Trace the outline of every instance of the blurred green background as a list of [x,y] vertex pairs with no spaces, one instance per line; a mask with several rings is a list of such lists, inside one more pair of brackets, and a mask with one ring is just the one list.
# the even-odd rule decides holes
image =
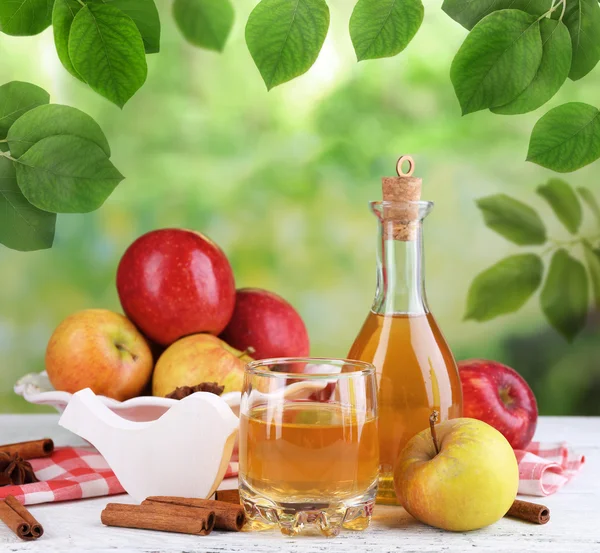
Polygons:
[[[206,233],[221,245],[233,264],[238,286],[258,286],[278,292],[298,308],[308,325],[314,355],[345,356],[369,309],[374,292],[376,224],[366,202],[380,197],[380,176],[393,174],[398,154],[413,153],[417,163],[416,173],[424,178],[423,197],[437,204],[425,227],[428,296],[431,308],[458,358],[490,357],[511,365],[527,378],[537,396],[541,414],[600,414],[599,316],[591,315],[586,329],[570,346],[547,325],[535,297],[518,313],[483,324],[462,321],[468,285],[476,274],[504,256],[523,251],[485,228],[473,199],[503,191],[537,207],[555,239],[568,237],[534,189],[554,173],[524,161],[531,129],[537,119],[551,107],[570,100],[597,104],[600,88],[600,68],[578,83],[568,82],[550,104],[526,116],[498,116],[484,111],[462,118],[449,78],[450,62],[467,32],[443,13],[438,2],[425,1],[426,19],[414,41],[397,58],[356,63],[347,28],[353,1],[330,0],[332,27],[319,59],[309,73],[268,93],[244,44],[244,24],[256,0],[236,0],[236,23],[224,55],[201,51],[185,43],[172,22],[169,1],[158,0],[163,28],[161,54],[149,56],[149,80],[122,111],[92,92],[62,69],[54,49],[51,29],[34,38],[0,37],[0,83],[23,79],[48,89],[52,102],[73,105],[95,117],[109,137],[115,165],[127,177],[100,210],[92,214],[59,216],[54,248],[43,252],[21,253],[0,247],[0,412],[42,411],[12,393],[13,382],[26,373],[42,370],[45,346],[55,326],[71,312],[90,307],[120,308],[114,284],[117,264],[125,248],[143,232],[166,226],[188,227]],[[572,185],[587,185],[600,197],[598,162],[566,177]]]

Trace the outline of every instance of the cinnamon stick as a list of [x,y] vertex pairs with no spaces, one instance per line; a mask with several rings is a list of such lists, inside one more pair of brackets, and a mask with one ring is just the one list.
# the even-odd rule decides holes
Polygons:
[[50,456],[54,450],[54,442],[50,439],[41,439],[37,440],[15,443],[14,444],[0,445],[0,452],[4,452],[10,454],[16,454],[20,457],[25,460],[42,457]]
[[23,519],[30,526],[31,532],[34,538],[38,538],[42,536],[44,531],[42,526],[20,502],[14,497],[14,496],[10,495],[5,498],[5,503]]
[[109,526],[154,530],[199,535],[208,535],[214,527],[215,521],[215,512],[203,509],[191,509],[177,506],[149,505],[134,505],[109,503],[100,515],[102,523]]
[[43,529],[40,523],[30,514],[28,510],[19,503],[14,496],[9,495],[6,499],[0,502],[0,519],[20,538],[24,540],[33,540],[39,538],[43,533]]
[[547,523],[550,519],[550,513],[549,508],[543,505],[520,500],[515,500],[505,516],[513,517],[522,520],[542,525]]
[[232,489],[228,490],[220,490],[216,491],[215,495],[215,499],[218,501],[240,505],[241,502],[240,499],[239,489]]
[[168,496],[152,496],[143,501],[142,505],[164,505],[181,506],[195,510],[209,510],[215,513],[215,529],[231,531],[241,531],[246,519],[244,509],[239,505],[216,500],[210,500],[191,498],[187,498]]

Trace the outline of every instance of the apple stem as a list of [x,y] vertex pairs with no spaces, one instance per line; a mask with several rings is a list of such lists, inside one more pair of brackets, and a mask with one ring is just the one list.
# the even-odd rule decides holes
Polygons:
[[429,418],[430,424],[430,430],[436,453],[439,454],[439,448],[435,429],[435,425],[439,420],[439,413],[437,410],[433,410],[433,411]]
[[251,346],[250,346],[247,348],[242,352],[240,354],[237,358],[241,358],[245,355],[249,355],[250,356],[254,354],[256,350]]
[[137,361],[137,355],[127,349],[123,344],[117,343],[116,342],[115,346],[119,352],[123,353],[127,353],[131,355],[133,361]]

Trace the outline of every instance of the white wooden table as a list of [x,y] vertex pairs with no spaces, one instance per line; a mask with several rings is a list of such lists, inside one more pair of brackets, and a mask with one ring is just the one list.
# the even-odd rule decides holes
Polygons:
[[[376,507],[371,528],[364,532],[343,531],[337,538],[329,539],[313,536],[285,538],[278,531],[231,533],[215,532],[205,537],[105,527],[100,523],[100,513],[107,502],[132,502],[126,495],[34,506],[29,509],[45,528],[45,535],[36,542],[22,542],[0,522],[0,552],[80,553],[84,551],[103,552],[132,552],[273,553],[277,552],[304,553],[319,551],[335,553],[474,551],[512,553],[532,551],[547,553],[600,551],[600,418],[560,417],[544,417],[540,421],[536,438],[542,441],[565,440],[586,455],[586,463],[581,474],[557,494],[547,498],[528,499],[545,503],[551,510],[551,521],[543,527],[505,518],[489,528],[467,533],[449,533],[420,524],[399,507]],[[80,440],[57,425],[57,415],[0,415],[0,444],[49,436],[59,445],[78,445]]]

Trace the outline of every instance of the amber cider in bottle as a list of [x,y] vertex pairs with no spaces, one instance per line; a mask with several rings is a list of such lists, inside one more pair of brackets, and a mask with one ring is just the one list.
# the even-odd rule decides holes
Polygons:
[[[429,418],[434,409],[439,412],[440,421],[462,416],[462,392],[456,364],[451,351],[428,306],[425,292],[422,231],[423,221],[434,205],[430,202],[414,200],[403,201],[402,194],[418,185],[420,195],[420,180],[404,176],[399,172],[399,178],[387,178],[388,186],[402,189],[399,200],[393,196],[393,201],[371,202],[371,209],[377,217],[379,229],[377,246],[377,289],[372,307],[348,354],[348,358],[366,361],[375,365],[377,372],[378,396],[378,434],[380,454],[380,471],[377,503],[396,504],[393,480],[394,465],[401,451],[410,438],[429,426]],[[386,196],[386,181],[384,177],[384,199]]]

